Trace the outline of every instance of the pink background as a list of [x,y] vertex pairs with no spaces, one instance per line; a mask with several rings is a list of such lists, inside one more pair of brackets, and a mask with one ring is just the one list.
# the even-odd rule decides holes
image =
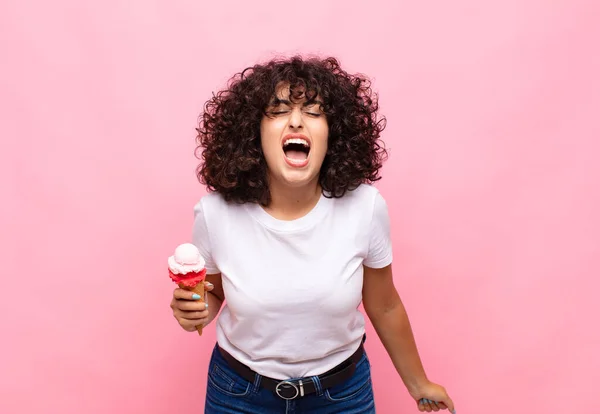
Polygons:
[[[458,413],[591,413],[599,410],[594,394],[600,381],[598,281],[600,270],[600,79],[600,5],[597,1],[537,0],[378,1],[232,2],[123,0],[118,2],[3,0],[0,6],[1,223],[3,272],[0,307],[2,338],[0,345],[0,413],[202,413],[208,355],[214,340],[214,326],[202,338],[179,329],[168,306],[173,286],[166,274],[166,258],[177,244],[189,240],[193,205],[204,192],[194,177],[194,127],[204,101],[236,71],[274,53],[311,52],[337,55],[347,69],[371,75],[389,121],[384,137],[392,151],[379,187],[388,201],[392,215],[396,280],[410,314],[426,369],[433,380],[443,383],[455,399]],[[381,413],[417,413],[378,340],[369,327],[377,405]]]

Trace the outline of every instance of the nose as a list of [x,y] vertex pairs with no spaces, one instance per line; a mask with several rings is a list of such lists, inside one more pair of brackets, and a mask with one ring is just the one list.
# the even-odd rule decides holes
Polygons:
[[303,128],[303,123],[301,111],[297,108],[294,108],[291,113],[289,121],[289,127],[292,129],[299,129]]

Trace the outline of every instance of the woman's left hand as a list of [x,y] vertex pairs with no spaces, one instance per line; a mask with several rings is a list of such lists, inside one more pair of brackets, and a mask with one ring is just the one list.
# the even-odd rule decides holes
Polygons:
[[452,414],[456,414],[454,404],[443,386],[430,382],[423,385],[417,390],[411,393],[412,397],[416,399],[419,411],[424,412],[436,412],[440,410],[448,409]]

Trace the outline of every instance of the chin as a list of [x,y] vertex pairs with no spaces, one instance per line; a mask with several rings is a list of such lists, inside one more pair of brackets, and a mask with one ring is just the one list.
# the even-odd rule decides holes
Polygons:
[[281,178],[283,183],[291,187],[303,187],[311,184],[315,182],[317,178],[316,176],[307,174],[299,174],[297,172],[290,174],[283,174]]
[[300,169],[290,168],[284,165],[278,172],[275,176],[281,184],[283,184],[289,187],[293,187],[298,188],[307,186],[313,184],[318,181],[319,171],[313,171],[310,165],[305,168]]

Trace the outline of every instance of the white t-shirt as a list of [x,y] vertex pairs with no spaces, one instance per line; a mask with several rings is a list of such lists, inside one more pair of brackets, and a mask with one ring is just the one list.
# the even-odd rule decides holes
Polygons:
[[205,259],[208,274],[221,273],[226,301],[216,324],[217,340],[220,346],[238,360],[262,375],[278,379],[296,378],[321,374],[341,363],[357,349],[364,333],[364,319],[358,308],[362,299],[363,265],[373,268],[383,268],[392,262],[389,218],[386,204],[376,187],[364,184],[340,198],[321,197],[316,206],[306,215],[296,220],[286,221],[275,219],[256,203],[239,204],[228,203],[218,194],[212,193],[203,197],[194,208],[195,215],[193,241]]

